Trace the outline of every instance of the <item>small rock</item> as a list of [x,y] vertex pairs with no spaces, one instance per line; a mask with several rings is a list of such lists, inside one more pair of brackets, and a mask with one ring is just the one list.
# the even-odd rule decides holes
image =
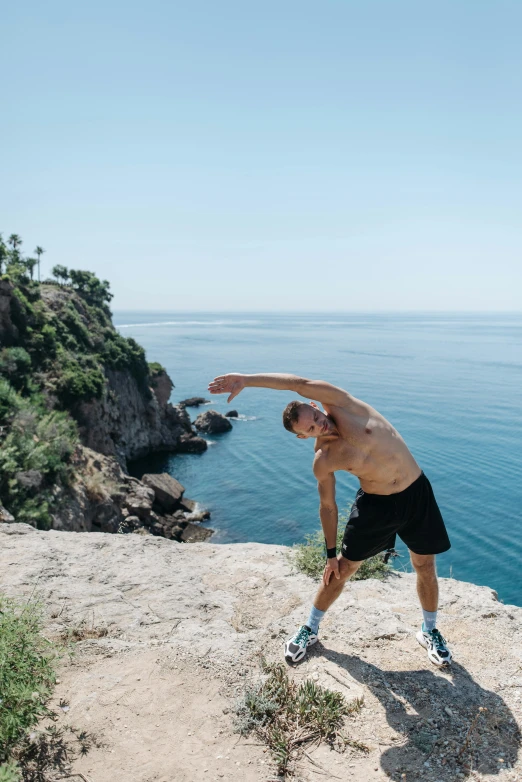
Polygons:
[[215,531],[207,527],[202,527],[198,524],[187,522],[186,525],[181,534],[181,540],[185,542],[196,542],[203,541],[210,537],[213,533]]
[[231,418],[238,418],[238,411],[236,410],[231,410],[226,413],[225,414],[226,417]]
[[201,397],[191,397],[193,398],[188,398],[179,402],[178,405],[183,408],[186,407],[197,407],[203,404],[207,404],[211,401]]
[[214,410],[208,410],[198,415],[194,423],[195,428],[199,431],[212,434],[221,433],[231,430],[232,426],[228,418]]

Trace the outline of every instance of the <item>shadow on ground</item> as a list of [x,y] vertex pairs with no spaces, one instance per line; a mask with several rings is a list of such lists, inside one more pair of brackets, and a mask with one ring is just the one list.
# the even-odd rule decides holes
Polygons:
[[401,780],[401,774],[422,769],[422,779],[428,782],[448,779],[453,780],[459,771],[466,773],[473,769],[483,774],[495,775],[516,763],[522,737],[512,712],[499,695],[480,686],[460,664],[454,662],[448,670],[434,672],[427,670],[384,670],[355,656],[330,651],[318,642],[315,653],[343,668],[356,680],[369,689],[384,707],[388,723],[393,731],[403,736],[403,744],[385,749],[380,759],[382,769],[393,779]]

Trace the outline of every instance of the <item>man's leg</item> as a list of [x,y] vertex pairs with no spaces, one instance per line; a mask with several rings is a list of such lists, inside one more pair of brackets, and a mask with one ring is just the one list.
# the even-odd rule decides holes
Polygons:
[[338,579],[332,574],[328,585],[326,587],[322,581],[314,601],[315,608],[324,612],[329,608],[341,593],[347,580],[352,577],[361,565],[363,561],[354,561],[346,559],[343,555],[338,555],[340,579]]
[[341,593],[347,580],[355,573],[363,561],[351,561],[339,554],[339,580],[332,574],[329,583],[325,586],[322,581],[316,596],[306,625],[301,626],[292,638],[285,643],[285,657],[288,662],[296,663],[303,659],[309,646],[316,642],[320,623],[326,611]]
[[438,608],[438,585],[435,561],[435,555],[420,555],[410,551],[410,556],[412,563],[417,575],[417,590],[422,609],[427,612],[432,613],[436,613]]
[[439,666],[451,663],[451,653],[447,647],[445,640],[436,627],[438,604],[438,585],[435,561],[435,555],[422,555],[416,554],[410,550],[410,555],[412,563],[417,575],[417,590],[424,617],[422,628],[417,634],[417,639],[428,651],[428,657],[432,663]]

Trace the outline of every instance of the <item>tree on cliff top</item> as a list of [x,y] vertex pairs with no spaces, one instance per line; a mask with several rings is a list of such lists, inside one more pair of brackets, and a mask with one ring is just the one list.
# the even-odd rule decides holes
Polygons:
[[61,265],[56,265],[51,269],[52,276],[56,278],[58,282],[62,281],[64,285],[69,279],[69,271],[65,266]]
[[77,270],[70,270],[69,275],[74,289],[91,304],[102,306],[109,303],[112,299],[113,295],[110,291],[110,283],[106,280],[100,280],[92,272]]
[[37,256],[38,260],[38,282],[40,282],[40,269],[41,255],[45,253],[45,251],[41,246],[37,246],[34,251],[34,252]]

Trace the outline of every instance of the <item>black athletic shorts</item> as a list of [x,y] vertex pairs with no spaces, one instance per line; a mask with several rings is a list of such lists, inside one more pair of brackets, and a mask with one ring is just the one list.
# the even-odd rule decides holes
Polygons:
[[394,547],[397,533],[410,550],[418,554],[437,554],[447,551],[451,546],[447,532],[430,483],[427,477],[423,473],[408,487],[402,491],[391,495],[369,494],[360,489],[357,493],[344,534],[341,552],[344,557],[353,561],[363,560],[380,552]]

